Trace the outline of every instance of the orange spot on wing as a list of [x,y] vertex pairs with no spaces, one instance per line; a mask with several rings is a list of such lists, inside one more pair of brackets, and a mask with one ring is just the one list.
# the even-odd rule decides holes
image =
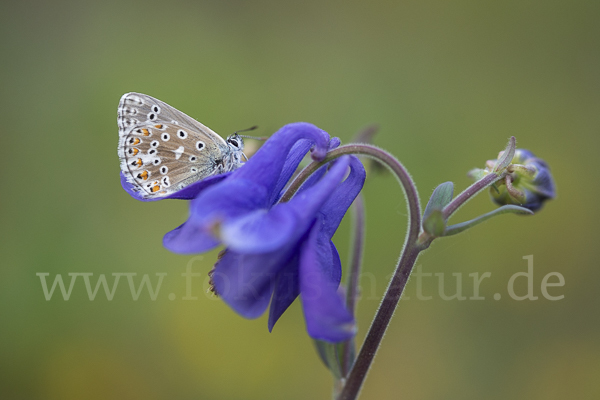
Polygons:
[[148,178],[148,171],[144,171],[139,174],[136,176],[140,179],[147,180]]
[[131,144],[135,145],[139,144],[141,141],[139,138],[134,138],[134,142]]
[[135,155],[133,156],[138,155],[136,154],[140,151],[136,148],[134,148],[132,149],[133,153],[132,155]]
[[154,126],[156,127],[154,128],[161,129],[163,128],[163,125],[161,124],[159,124]]
[[151,192],[154,193],[158,191],[159,189],[160,191],[160,186],[158,185],[156,185],[151,188]]
[[142,166],[143,162],[142,162],[141,158],[139,158],[135,161],[135,165],[139,167]]
[[146,136],[150,136],[150,133],[148,129],[143,128],[142,131],[143,135]]

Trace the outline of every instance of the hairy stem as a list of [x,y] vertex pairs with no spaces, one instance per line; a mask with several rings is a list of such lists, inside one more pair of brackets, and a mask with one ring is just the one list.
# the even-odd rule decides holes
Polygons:
[[469,200],[483,190],[493,184],[497,181],[504,178],[506,173],[498,174],[494,173],[490,173],[479,180],[470,186],[461,193],[456,197],[442,210],[443,216],[446,220],[463,205]]
[[418,255],[423,250],[419,247],[412,245],[404,249],[395,272],[367,335],[365,341],[353,366],[338,400],[353,400],[357,398],[367,373],[374,358],[391,318],[400,299]]

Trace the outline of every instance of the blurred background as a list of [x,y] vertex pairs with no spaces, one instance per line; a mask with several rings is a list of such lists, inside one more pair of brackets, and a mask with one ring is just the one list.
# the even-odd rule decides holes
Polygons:
[[[363,399],[600,399],[599,245],[597,232],[599,188],[594,173],[599,148],[600,104],[600,3],[596,1],[278,1],[6,1],[0,3],[0,92],[2,189],[0,215],[0,397],[7,399],[330,399],[331,380],[305,331],[301,308],[297,301],[269,334],[266,315],[252,322],[239,317],[222,302],[206,294],[207,276],[219,250],[199,256],[174,255],[161,246],[162,235],[187,219],[186,201],[139,203],[128,196],[119,185],[116,113],[120,96],[130,90],[150,94],[191,115],[224,136],[256,124],[260,135],[270,135],[287,122],[308,121],[347,141],[369,123],[381,126],[375,142],[401,159],[417,183],[423,205],[437,183],[454,180],[457,192],[470,184],[465,172],[496,156],[510,136],[552,165],[559,196],[534,217],[505,215],[458,236],[439,240],[417,261],[424,273],[442,274],[446,296],[456,292],[455,273],[462,277],[462,295],[473,298],[473,273],[492,275],[480,285],[481,300],[443,300],[438,291],[438,276],[423,278],[423,292],[430,300],[416,299],[416,279],[412,279],[390,326],[362,392]],[[368,219],[362,298],[358,311],[360,343],[379,302],[404,240],[407,206],[393,176],[371,170],[364,192]],[[110,302],[101,288],[92,302],[79,276],[67,301],[57,288],[47,301],[38,274],[46,273],[49,287],[59,273],[69,287],[69,273],[91,273],[92,289],[102,273],[112,286],[114,273],[130,273],[136,288],[147,273],[154,288],[161,274],[166,274],[154,301],[145,288],[136,302],[123,275]],[[518,301],[508,296],[507,283],[513,274],[527,271],[525,256],[534,255],[533,293],[539,299]],[[484,193],[459,211],[452,221],[459,222],[496,208]],[[554,302],[542,296],[541,281],[552,271],[564,276],[564,287],[549,287],[549,295],[565,297]],[[343,261],[348,259],[349,221],[344,221],[335,239]],[[186,300],[185,267],[202,276],[193,279],[192,300]],[[527,293],[526,278],[517,278],[515,293]]]

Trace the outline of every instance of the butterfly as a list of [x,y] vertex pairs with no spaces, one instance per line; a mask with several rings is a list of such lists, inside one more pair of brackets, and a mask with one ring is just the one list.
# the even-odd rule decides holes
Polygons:
[[244,144],[242,137],[236,133],[229,136],[226,140],[204,125],[180,111],[161,101],[145,94],[131,92],[123,95],[119,102],[117,119],[119,131],[118,153],[122,172],[135,191],[145,199],[158,199],[169,195],[210,176],[224,173],[234,170],[243,164],[242,160]]

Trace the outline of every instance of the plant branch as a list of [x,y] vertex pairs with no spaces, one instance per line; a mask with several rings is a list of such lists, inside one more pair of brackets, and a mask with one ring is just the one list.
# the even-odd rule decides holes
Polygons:
[[338,400],[353,400],[357,398],[375,355],[382,339],[400,299],[418,255],[423,248],[414,245],[404,249],[397,267],[380,306],[378,310],[361,349]]
[[486,188],[490,186],[499,180],[504,178],[506,172],[500,174],[492,173],[486,175],[463,191],[448,204],[442,211],[444,219],[446,220],[453,214],[463,205],[474,196]]

